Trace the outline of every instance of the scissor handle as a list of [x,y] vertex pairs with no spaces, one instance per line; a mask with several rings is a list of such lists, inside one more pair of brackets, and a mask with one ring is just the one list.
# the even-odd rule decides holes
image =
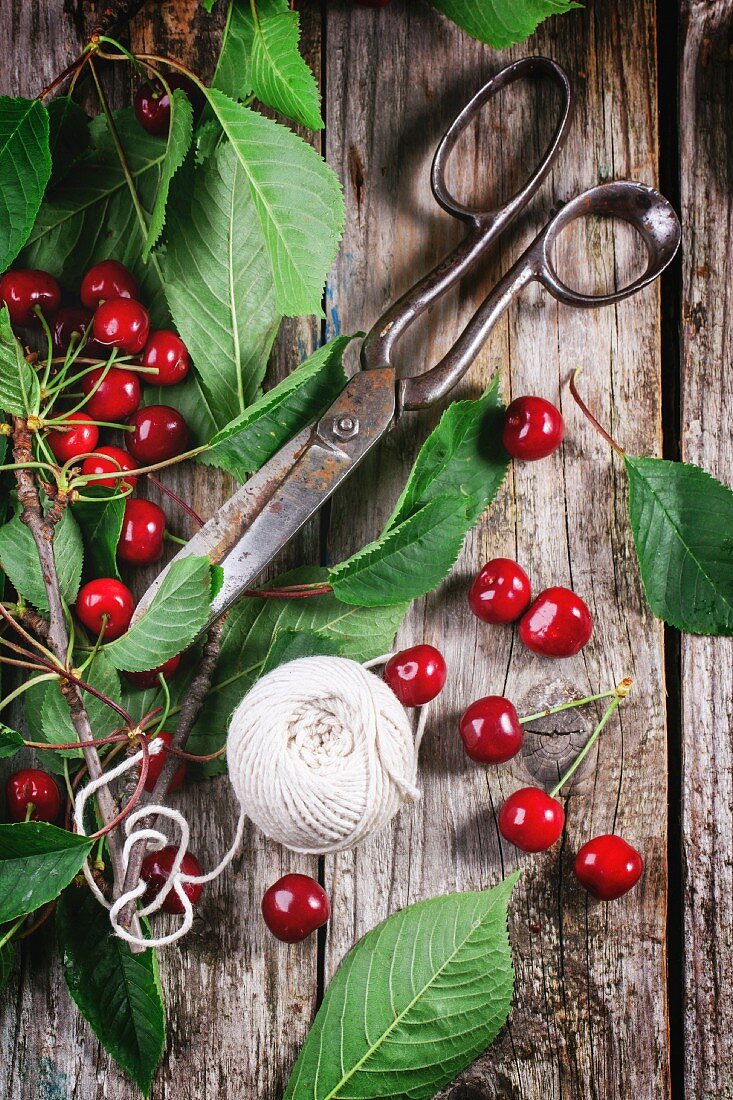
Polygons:
[[[528,57],[512,63],[484,85],[459,114],[441,140],[434,158],[431,171],[431,185],[436,200],[443,209],[469,226],[469,232],[453,251],[432,271],[409,290],[380,317],[367,336],[362,347],[361,360],[363,369],[378,369],[391,366],[394,346],[406,329],[455,283],[465,276],[503,231],[518,215],[538,189],[555,161],[567,138],[572,117],[573,99],[569,77],[563,68],[552,60],[542,57]],[[447,167],[459,137],[488,101],[502,89],[518,80],[538,76],[547,76],[559,86],[562,100],[560,117],[553,135],[538,165],[521,189],[504,203],[490,211],[465,206],[452,196],[446,182]]]
[[[648,285],[662,273],[674,257],[681,239],[681,227],[677,216],[669,201],[653,189],[633,181],[613,181],[589,189],[564,204],[538,235],[479,308],[453,347],[438,364],[422,375],[404,379],[400,383],[399,406],[406,411],[423,408],[446,396],[465,373],[511,302],[528,283],[538,280],[560,303],[581,308],[594,308],[615,303],[629,297]],[[648,262],[645,271],[632,282],[612,293],[593,295],[572,289],[557,275],[552,256],[553,247],[562,231],[575,220],[589,215],[610,216],[626,221],[639,233],[646,247]]]

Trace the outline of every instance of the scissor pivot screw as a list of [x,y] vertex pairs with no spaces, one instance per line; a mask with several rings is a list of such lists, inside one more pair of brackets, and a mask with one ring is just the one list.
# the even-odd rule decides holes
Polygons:
[[359,422],[358,418],[351,416],[343,416],[339,417],[335,417],[333,421],[333,433],[336,438],[343,440],[347,440],[356,436],[359,431]]

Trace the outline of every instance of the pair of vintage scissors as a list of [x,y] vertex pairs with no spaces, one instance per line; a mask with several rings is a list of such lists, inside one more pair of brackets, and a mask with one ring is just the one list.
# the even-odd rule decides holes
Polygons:
[[[461,111],[440,142],[432,166],[431,183],[434,197],[444,210],[467,225],[467,235],[447,257],[385,312],[368,334],[361,349],[361,368],[318,421],[302,430],[229,499],[172,560],[193,554],[208,557],[223,568],[223,584],[213,603],[208,626],[221,616],[350,474],[404,412],[422,409],[444,398],[464,375],[507,307],[527,284],[537,280],[559,303],[587,309],[608,305],[629,297],[657,278],[673,259],[680,242],[680,223],[670,203],[654,189],[631,181],[608,182],[585,191],[561,207],[480,306],[449,352],[424,374],[398,379],[392,358],[396,344],[414,320],[470,270],[517,217],[538,190],[566,141],[572,118],[573,97],[569,77],[559,65],[548,59],[532,56],[511,64],[486,84]],[[448,190],[445,171],[460,135],[492,96],[518,79],[547,76],[559,86],[562,98],[561,118],[542,159],[525,185],[503,205],[487,212],[460,204]],[[610,294],[587,295],[571,289],[557,276],[551,253],[558,235],[574,220],[591,214],[613,216],[631,224],[646,246],[648,261],[645,273],[625,287]],[[148,607],[167,570],[163,571],[139,603],[135,619]]]

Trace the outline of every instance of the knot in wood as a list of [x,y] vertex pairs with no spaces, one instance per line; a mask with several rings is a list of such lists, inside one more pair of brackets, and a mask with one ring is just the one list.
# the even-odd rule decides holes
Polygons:
[[[584,745],[593,729],[596,711],[592,704],[539,718],[524,727],[525,734],[522,754],[524,765],[534,781],[541,786],[553,785],[573,761]],[[558,678],[529,689],[515,704],[520,716],[541,711],[576,698],[583,698],[588,693],[565,678]]]

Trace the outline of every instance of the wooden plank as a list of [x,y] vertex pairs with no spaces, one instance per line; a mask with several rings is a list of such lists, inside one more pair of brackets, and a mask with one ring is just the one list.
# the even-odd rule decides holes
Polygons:
[[[262,892],[277,878],[291,869],[316,874],[318,862],[284,852],[253,827],[246,829],[243,850],[228,873],[206,889],[191,933],[183,943],[159,952],[170,1031],[169,1049],[153,1086],[154,1099],[196,1100],[209,1095],[277,1099],[313,1016],[317,987],[316,942],[288,948],[275,942],[263,926],[259,909]],[[23,945],[21,964],[3,997],[0,1026],[0,1095],[8,1100],[36,1100],[41,1096],[104,1096],[114,1100],[130,1100],[139,1093],[106,1056],[70,1001],[53,949],[51,925]],[[4,57],[16,59],[6,72],[2,93],[33,95],[80,51],[70,21],[62,16],[62,4],[18,1],[0,8],[0,42]],[[202,13],[198,0],[180,0],[175,4],[149,5],[132,26],[132,48],[163,53],[183,61],[208,78],[218,49],[219,27]],[[178,803],[192,825],[192,846],[205,868],[214,865],[230,843],[238,809],[226,777],[185,788]],[[232,490],[229,478],[191,465],[168,473],[164,481],[204,516],[210,515]],[[317,321],[286,322],[274,353],[270,381],[283,377],[313,347],[320,333]],[[320,558],[317,522],[278,564],[278,570]],[[310,9],[304,15],[304,42],[316,73],[320,72],[318,13]],[[188,537],[191,524],[152,489],[146,494],[163,505],[175,534]],[[129,82],[115,73],[116,101],[128,102]],[[137,576],[138,591],[151,578]]]
[[[733,412],[731,304],[733,197],[732,141],[729,122],[731,97],[730,23],[733,7],[729,0],[703,5],[683,0],[679,107],[681,208],[683,225],[681,356],[681,458],[700,465],[730,486],[733,457],[730,423]],[[733,799],[733,642],[729,639],[682,637],[682,809],[685,969],[684,1022],[685,1095],[691,1099],[733,1096],[733,963],[730,950],[733,937],[733,837],[730,824]]]
[[[424,640],[441,646],[449,663],[449,685],[431,713],[421,768],[423,801],[354,853],[327,860],[325,877],[335,903],[327,944],[327,978],[356,938],[407,902],[446,891],[487,886],[518,865],[525,869],[513,901],[511,922],[518,985],[511,1020],[494,1047],[469,1071],[455,1097],[663,1097],[668,1092],[665,956],[666,794],[662,631],[645,608],[626,519],[626,490],[623,472],[566,394],[567,373],[577,362],[586,365],[585,389],[598,412],[631,453],[660,453],[659,294],[655,288],[616,308],[579,316],[531,289],[503,323],[458,392],[476,395],[499,368],[506,396],[535,391],[562,403],[569,429],[563,451],[546,462],[513,468],[503,493],[469,538],[452,578],[436,593],[412,607],[400,642]],[[387,304],[456,242],[461,230],[433,205],[428,183],[429,160],[442,130],[478,87],[512,57],[542,52],[567,65],[578,90],[578,110],[573,134],[556,170],[521,224],[477,277],[436,308],[400,357],[407,374],[436,361],[477,303],[558,201],[608,177],[634,177],[653,184],[657,175],[655,17],[651,0],[595,4],[551,22],[523,48],[500,55],[473,43],[421,3],[396,0],[381,13],[334,4],[327,16],[328,156],[347,184],[347,235],[329,287],[332,317],[346,332],[371,325]],[[523,858],[497,838],[496,813],[509,790],[533,781],[550,783],[583,742],[594,717],[586,712],[547,736],[528,736],[523,757],[501,770],[482,771],[465,761],[455,729],[460,711],[478,695],[506,691],[524,711],[567,691],[606,688],[626,673],[636,677],[636,693],[569,787],[568,824],[563,842],[540,858]],[[515,556],[528,567],[536,587],[571,583],[590,603],[597,627],[584,654],[561,664],[542,662],[515,645],[512,632],[481,627],[466,609],[466,589],[478,566],[498,552]],[[543,146],[554,120],[551,97],[514,91],[492,107],[461,148],[454,175],[462,194],[479,198],[515,187]],[[389,513],[417,445],[438,415],[432,410],[418,418],[409,416],[334,504],[328,555],[336,562],[375,536]],[[590,903],[571,875],[573,853],[593,834],[615,830],[640,846],[648,872],[638,890],[611,906]],[[634,259],[627,236],[595,224],[562,243],[563,270],[581,281],[624,280]]]

